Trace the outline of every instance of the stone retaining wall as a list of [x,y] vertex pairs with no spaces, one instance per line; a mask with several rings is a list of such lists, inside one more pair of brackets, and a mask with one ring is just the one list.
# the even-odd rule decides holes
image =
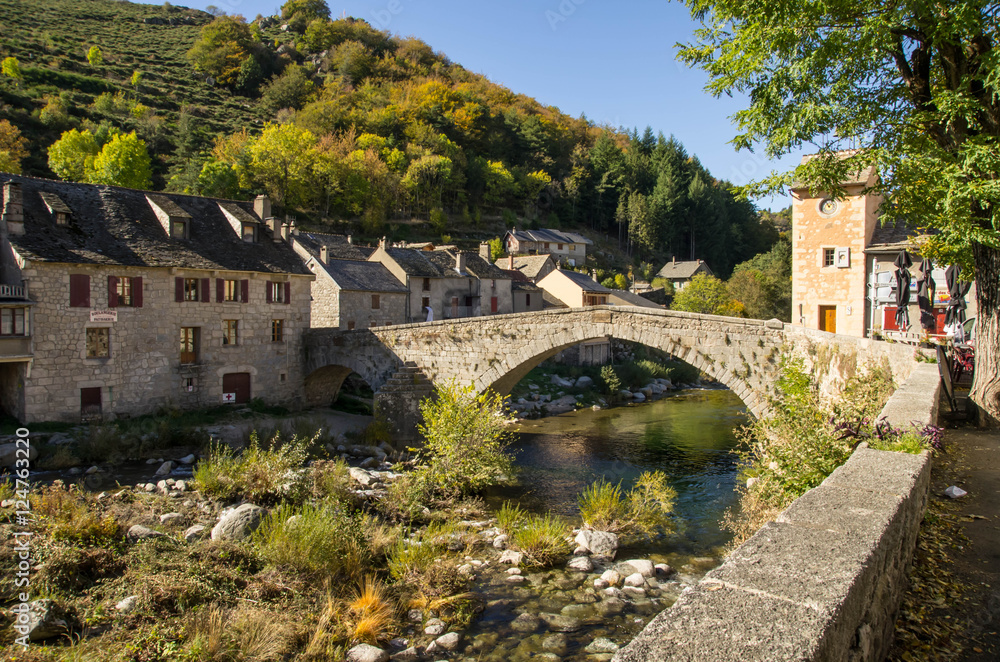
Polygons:
[[[662,660],[710,662],[790,660],[864,662],[883,660],[892,642],[894,622],[900,604],[928,494],[931,464],[929,453],[915,455],[871,450],[863,444],[844,465],[835,470],[824,482],[795,501],[778,519],[762,528],[697,585],[686,591],[672,607],[654,618],[634,640],[615,655],[615,662]],[[935,365],[919,364],[883,410],[893,425],[907,428],[911,421],[926,424],[936,420],[937,388]]]

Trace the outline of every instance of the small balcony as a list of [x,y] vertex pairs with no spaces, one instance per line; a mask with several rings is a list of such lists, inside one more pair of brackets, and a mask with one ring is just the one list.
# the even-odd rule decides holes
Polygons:
[[0,284],[0,299],[4,299],[27,300],[27,288],[22,285],[12,285]]
[[13,362],[32,359],[32,355],[31,338],[28,336],[0,336],[0,362]]

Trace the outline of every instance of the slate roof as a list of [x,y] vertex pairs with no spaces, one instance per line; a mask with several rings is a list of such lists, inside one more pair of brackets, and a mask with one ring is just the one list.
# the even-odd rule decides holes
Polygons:
[[542,289],[533,283],[525,279],[526,280],[512,280],[512,291],[517,291],[532,292],[543,291]]
[[[866,185],[871,177],[874,173],[874,166],[867,166],[861,170],[849,173],[842,182],[842,186],[857,185]],[[842,150],[836,154],[841,158],[846,158],[858,153],[860,150]],[[809,187],[803,182],[798,181],[794,181],[790,188],[793,190],[805,189]],[[800,165],[808,162],[818,157],[820,154],[808,154],[801,158]]]
[[352,260],[367,260],[374,251],[372,247],[359,246],[349,243],[347,236],[312,232],[300,232],[296,237],[300,244],[314,257],[319,258],[321,246],[327,246],[329,259]]
[[[529,278],[533,280],[537,277],[546,261],[551,261],[550,254],[539,254],[541,255],[514,256],[513,260],[514,268]],[[510,257],[505,257],[496,261],[495,265],[500,268],[506,269],[510,262]]]
[[921,230],[911,225],[902,222],[894,224],[888,223],[884,224],[880,223],[876,224],[871,241],[865,249],[865,252],[884,252],[908,249],[912,250],[917,244],[916,240],[917,236],[929,234],[928,230]]
[[456,256],[448,251],[423,251],[422,253],[427,261],[437,267],[441,274],[439,277],[450,278],[476,276],[469,270],[470,254],[466,253],[466,264],[465,273],[461,274],[455,270],[456,260]]
[[560,299],[546,290],[542,290],[543,302],[543,308],[569,308],[569,305],[564,302]]
[[454,259],[450,270],[451,274],[446,274],[438,264],[429,260],[427,256],[434,253],[412,249],[398,248],[384,248],[385,252],[397,263],[404,272],[412,277],[427,278],[442,278],[451,275],[458,277],[453,267]]
[[567,243],[593,245],[591,240],[579,234],[552,229],[526,230],[520,230],[514,229],[509,232],[517,241],[560,243]]
[[638,306],[650,308],[662,308],[664,307],[647,299],[638,294],[633,293],[626,290],[612,290],[609,296],[609,303],[616,305],[625,305]]
[[[245,243],[233,229],[219,205],[235,206],[252,216],[253,202],[230,201],[176,194],[164,194],[107,186],[62,182],[0,173],[0,183],[15,182],[22,186],[25,234],[9,237],[18,254],[30,261],[56,263],[158,267],[167,267],[310,275],[302,260],[287,243],[273,241],[261,223],[260,242]],[[166,208],[190,217],[190,240],[170,239],[147,199],[147,194]],[[41,194],[54,194],[71,211],[70,226],[57,226]]]
[[703,268],[709,275],[713,275],[713,273],[706,263],[701,260],[691,260],[689,261],[672,261],[665,264],[657,274],[657,276],[669,279],[690,279],[698,272],[699,268]]
[[552,273],[560,273],[566,277],[579,287],[585,292],[594,293],[612,293],[610,289],[605,287],[590,277],[589,275],[574,271],[568,270],[560,270]]
[[379,262],[370,262],[362,260],[349,260],[331,259],[323,266],[333,279],[343,290],[387,293],[405,293],[409,291],[404,284],[400,283],[384,265]]
[[[480,280],[504,280],[512,278],[508,272],[495,266],[488,261],[484,259],[477,253],[465,252],[465,256],[466,270]],[[455,252],[451,251],[443,251],[452,256],[452,263],[454,263]]]

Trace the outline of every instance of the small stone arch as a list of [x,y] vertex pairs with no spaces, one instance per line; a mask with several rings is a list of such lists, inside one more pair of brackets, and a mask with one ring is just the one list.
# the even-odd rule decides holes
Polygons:
[[328,406],[335,399],[347,377],[353,373],[358,374],[373,390],[377,389],[366,376],[358,372],[352,367],[336,364],[328,364],[313,371],[304,379],[304,397],[308,407],[321,407]]

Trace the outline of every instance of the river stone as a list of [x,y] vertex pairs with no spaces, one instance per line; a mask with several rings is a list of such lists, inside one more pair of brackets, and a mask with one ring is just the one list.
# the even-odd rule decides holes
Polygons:
[[587,548],[593,555],[606,556],[613,558],[618,548],[619,544],[618,536],[609,532],[585,530],[581,530],[576,536],[575,541],[579,546]]
[[390,658],[389,654],[382,649],[366,644],[359,644],[348,651],[346,657],[346,662],[388,662]]
[[528,581],[524,576],[518,575],[511,575],[506,578],[506,582],[512,584],[522,584]]
[[180,463],[189,465],[194,463],[197,459],[196,455],[192,453],[178,460]]
[[618,651],[620,647],[619,645],[609,639],[604,637],[601,637],[594,640],[584,648],[584,652],[591,654],[614,653]]
[[175,464],[173,461],[165,461],[157,470],[153,476],[165,476],[169,475],[174,468]]
[[566,635],[561,633],[556,633],[545,636],[542,640],[542,648],[546,651],[561,656],[565,655],[569,648],[569,641]]
[[131,613],[137,607],[138,595],[131,595],[123,599],[116,604],[115,609],[124,614]]
[[503,564],[520,565],[523,559],[523,553],[512,550],[505,550],[499,559],[499,563]]
[[177,524],[184,519],[184,515],[176,512],[167,513],[160,516],[160,520],[161,524],[166,525],[170,525]]
[[595,589],[601,590],[609,587],[610,585],[606,580],[599,578],[594,580],[593,584]]
[[620,599],[625,595],[622,590],[615,587],[611,587],[604,589],[603,593],[608,596]]
[[439,618],[434,618],[427,621],[424,630],[425,634],[433,636],[438,636],[444,634],[447,629],[447,624]]
[[[23,443],[20,447],[22,452],[19,457],[18,452],[19,444],[15,443],[0,444],[0,466],[13,468],[16,464],[17,459],[24,456],[25,449]],[[28,460],[35,460],[38,456],[38,449],[33,445],[29,445],[27,449]]]
[[541,619],[530,614],[525,613],[520,615],[511,622],[510,626],[514,631],[523,633],[536,631],[540,627],[542,622]]
[[594,568],[593,562],[586,556],[571,558],[567,565],[567,569],[582,572],[591,572]]
[[633,402],[639,403],[644,402],[646,398],[645,394],[640,391],[632,393]]
[[194,525],[185,530],[183,535],[186,541],[190,543],[200,538],[204,537],[204,533],[207,528],[203,525],[197,524],[199,525]]
[[655,573],[655,567],[651,560],[634,559],[632,560],[624,561],[615,565],[614,569],[624,576],[628,576],[638,572],[644,577],[653,577]]
[[579,619],[585,619],[589,617],[593,614],[593,609],[591,605],[577,604],[569,604],[562,608],[561,613],[564,616]]
[[68,634],[73,628],[74,620],[61,606],[51,599],[41,599],[30,602],[28,608],[27,637],[31,641],[39,641],[53,637]]
[[559,614],[547,613],[543,612],[538,615],[551,631],[560,632],[573,632],[579,629],[582,625],[579,619]]
[[596,609],[604,616],[616,615],[622,613],[625,609],[625,602],[619,598],[613,597],[608,597],[596,604]]
[[507,570],[506,569],[506,574],[511,575],[520,575],[522,574],[522,570],[518,567],[513,567]]
[[624,587],[641,587],[645,586],[645,578],[639,573],[637,572],[632,574],[625,577],[624,582]]
[[580,377],[576,380],[575,385],[578,388],[585,388],[592,387],[594,383],[592,378],[584,375]]
[[211,540],[243,540],[249,537],[259,526],[265,514],[264,509],[252,504],[243,504],[222,516],[211,532]]
[[657,574],[664,577],[668,577],[675,572],[670,565],[661,563],[654,566]]
[[126,539],[131,542],[135,542],[160,537],[166,537],[166,534],[148,528],[140,525],[133,525],[128,531],[126,535]]
[[350,477],[355,481],[364,486],[370,486],[376,482],[376,480],[372,473],[363,468],[355,467],[351,467],[349,470]]
[[612,586],[616,585],[620,583],[622,579],[622,577],[620,573],[613,569],[609,569],[602,573],[600,578]]
[[630,586],[626,586],[623,590],[623,593],[628,596],[634,598],[646,598],[646,592],[644,588]]
[[415,647],[409,647],[391,656],[391,660],[394,662],[415,662],[422,657],[420,651]]
[[434,644],[443,649],[449,651],[453,651],[457,649],[461,641],[461,634],[457,632],[450,632],[435,639]]
[[494,547],[499,550],[503,550],[507,548],[508,544],[509,536],[506,534],[502,534],[495,537],[492,543]]

